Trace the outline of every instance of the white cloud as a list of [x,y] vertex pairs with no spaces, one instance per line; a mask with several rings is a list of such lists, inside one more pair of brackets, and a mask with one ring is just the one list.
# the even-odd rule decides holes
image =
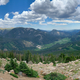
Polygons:
[[70,20],[54,20],[51,22],[55,22],[66,23],[80,23],[80,21],[76,21]]
[[[51,0],[53,1],[47,0],[36,0],[31,4],[29,9],[33,10],[34,11],[39,14],[44,14],[50,18],[54,19],[58,18],[59,19],[67,19],[65,18],[69,19],[70,17],[74,17],[75,16],[76,18],[75,19],[77,20],[77,18],[76,15],[77,16],[80,16],[79,11],[80,13],[80,9],[78,9],[78,5],[80,4],[80,0]],[[74,18],[70,18],[72,19]]]
[[66,25],[72,23],[80,23],[80,21],[67,20],[52,20],[54,21],[47,22],[47,24],[58,25]]
[[13,15],[18,15],[20,13],[18,12],[12,12]]
[[6,20],[10,19],[7,17],[9,17],[9,13],[7,13],[4,17],[5,21]]
[[[0,19],[0,26],[8,27],[9,26],[13,27],[15,25],[24,25],[31,24],[31,22],[39,22],[40,25],[46,25],[50,24],[55,25],[66,25],[72,23],[80,23],[80,7],[78,5],[80,4],[80,0],[51,0],[53,1],[47,0],[35,0],[30,6],[30,8],[28,8],[32,11],[24,11],[20,14],[19,12],[12,12],[13,16],[13,17],[11,20],[9,17],[9,13],[6,13],[4,17],[4,19]],[[10,1],[8,0],[0,0],[0,5],[4,5],[8,3]],[[52,18],[53,20],[49,22],[44,22],[47,20],[44,20],[48,18],[46,17]]]
[[0,5],[6,5],[9,1],[10,0],[0,0]]
[[5,14],[4,19],[5,20],[1,19],[0,20],[0,26],[3,27],[8,27],[9,26],[14,27],[14,25],[25,25],[30,24],[30,22],[44,21],[47,17],[45,15],[37,14],[33,11],[23,11],[20,15],[19,12],[12,12],[12,14],[14,14],[13,18],[11,20],[9,17],[9,13]]
[[46,21],[40,21],[39,24],[42,25],[48,25],[46,23],[42,23]]

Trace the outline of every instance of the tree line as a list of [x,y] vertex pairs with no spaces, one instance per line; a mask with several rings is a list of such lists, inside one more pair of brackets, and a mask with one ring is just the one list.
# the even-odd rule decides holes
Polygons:
[[0,58],[10,58],[14,59],[15,58],[20,61],[26,61],[28,63],[30,61],[34,62],[32,63],[37,63],[41,62],[45,64],[48,63],[53,62],[55,66],[56,62],[54,61],[63,62],[61,63],[66,63],[70,61],[73,61],[77,59],[80,59],[80,56],[76,56],[72,54],[71,55],[67,55],[62,53],[61,54],[57,56],[52,54],[43,55],[41,54],[42,55],[38,54],[33,54],[28,50],[29,51],[24,51],[24,53],[23,54],[17,53],[13,51],[5,51],[5,52],[1,50],[0,53]]

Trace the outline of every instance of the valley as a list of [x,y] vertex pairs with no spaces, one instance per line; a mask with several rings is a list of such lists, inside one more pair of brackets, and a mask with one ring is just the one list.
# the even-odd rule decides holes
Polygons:
[[80,48],[80,42],[79,44],[80,40],[79,42],[80,38],[80,32],[79,32],[80,30],[65,31],[55,30],[54,29],[51,31],[42,30],[38,29],[28,28],[17,27],[19,28],[8,29],[0,30],[1,35],[0,36],[0,49],[3,50],[5,49],[10,51],[11,50],[19,51],[26,50],[31,50],[33,52],[37,53],[38,51],[38,53],[42,52],[40,53],[44,52],[45,53],[49,51],[50,53],[56,51],[60,51],[75,50],[79,50]]

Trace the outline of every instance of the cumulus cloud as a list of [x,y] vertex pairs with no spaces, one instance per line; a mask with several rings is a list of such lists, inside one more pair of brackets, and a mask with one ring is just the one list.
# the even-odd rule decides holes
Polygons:
[[0,20],[0,24],[1,26],[5,26],[5,27],[9,26],[13,27],[15,25],[23,25],[30,24],[30,22],[44,21],[47,17],[47,16],[39,14],[37,14],[33,11],[23,11],[20,15],[19,12],[12,12],[12,14],[14,14],[13,18],[11,20],[9,17],[9,13],[5,14],[4,19],[5,20],[1,19]]
[[80,4],[80,0],[51,0],[53,1],[47,0],[36,0],[31,4],[29,9],[30,9],[34,11],[39,14],[44,14],[49,17],[53,19],[62,19],[69,18],[75,16],[76,21],[77,20],[77,16],[80,15],[79,13],[79,9],[77,9],[79,4]]
[[7,17],[9,17],[9,13],[7,13],[4,17],[5,21],[6,20],[10,19]]
[[10,0],[0,0],[0,5],[6,5],[9,1]]
[[[13,24],[13,26],[15,25],[19,25],[17,24],[22,25],[26,25],[31,23],[32,22],[39,22],[40,25],[46,25],[50,24],[55,25],[66,25],[70,23],[80,23],[80,6],[77,5],[80,5],[80,0],[51,0],[53,1],[47,0],[35,0],[30,6],[30,11],[24,11],[20,14],[19,12],[12,12],[13,16],[13,17],[11,20],[9,17],[9,13],[6,13],[4,17],[4,19],[0,19],[0,26],[11,26],[11,28]],[[8,0],[0,0],[0,5],[4,5],[10,1]],[[45,22],[48,17],[52,19],[54,19],[50,22]]]
[[37,14],[33,11],[23,11],[22,13],[14,16],[13,19],[22,23],[25,22],[32,22],[45,20],[47,17],[45,15]]

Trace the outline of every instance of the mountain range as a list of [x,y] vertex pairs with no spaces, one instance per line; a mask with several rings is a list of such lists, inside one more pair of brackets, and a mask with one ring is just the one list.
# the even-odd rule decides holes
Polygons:
[[[35,51],[46,50],[46,52],[49,48],[50,49],[54,51],[57,50],[55,51],[59,50],[63,50],[65,49],[66,51],[67,47],[71,46],[69,45],[74,43],[75,45],[75,47],[78,47],[77,50],[79,47],[79,44],[78,44],[80,40],[80,30],[70,30],[72,31],[68,30],[69,31],[61,30],[56,30],[54,29],[51,31],[42,30],[38,29],[29,28],[17,27],[19,28],[7,29],[3,29],[5,30],[0,29],[0,49],[2,50],[6,50],[4,49],[9,50],[29,50],[27,49]],[[72,47],[72,49],[77,49],[75,48],[73,48],[74,44]]]

